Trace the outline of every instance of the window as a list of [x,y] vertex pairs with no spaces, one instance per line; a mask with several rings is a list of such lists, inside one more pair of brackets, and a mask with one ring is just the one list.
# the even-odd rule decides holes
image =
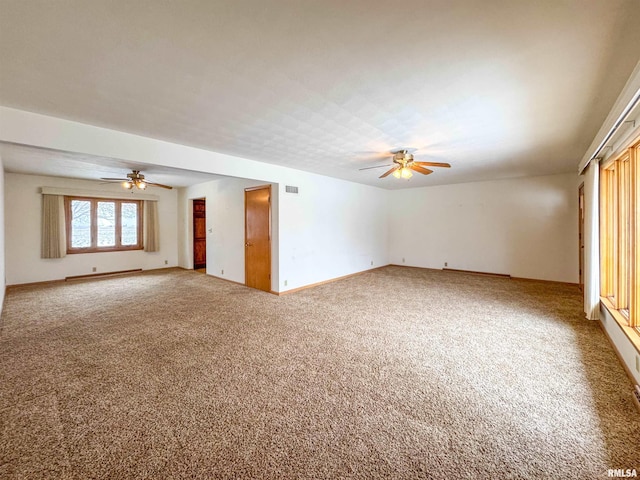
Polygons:
[[629,326],[640,328],[640,249],[638,242],[640,235],[640,141],[631,146],[613,159],[602,164],[600,178],[601,293],[601,297],[606,300],[605,304],[618,311],[626,320]]
[[74,197],[65,197],[66,220],[67,230],[67,254],[80,253],[142,249],[142,202],[138,200],[126,200]]

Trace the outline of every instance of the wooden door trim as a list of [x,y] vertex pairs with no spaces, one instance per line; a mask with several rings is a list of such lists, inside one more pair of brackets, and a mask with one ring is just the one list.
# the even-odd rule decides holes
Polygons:
[[247,187],[243,190],[246,192],[250,191],[259,190],[267,188],[269,189],[269,193],[271,194],[271,187],[273,187],[269,184],[266,185],[250,187]]
[[268,259],[270,287],[268,292],[272,292],[272,222],[272,210],[271,206],[272,190],[272,185],[270,184],[251,187],[246,187],[244,190],[244,222],[245,264],[245,286],[247,283],[248,276],[247,245],[248,241],[247,236],[247,192],[259,190],[268,189],[268,195],[269,199],[268,204]]
[[584,241],[584,216],[585,212],[584,185],[583,181],[578,188],[578,221],[579,223],[578,228],[579,236],[578,240],[579,268],[579,279],[578,284],[581,290],[584,291],[584,276],[585,272],[584,269],[585,265],[584,248],[583,249]]
[[[206,268],[206,245],[207,241],[206,230],[206,197],[201,197],[199,198],[192,198],[191,201],[192,208],[191,217],[192,249],[192,253],[193,269]],[[204,246],[205,251],[204,252],[205,259],[203,264],[196,263],[196,244],[198,239],[196,236],[196,210],[195,205],[198,203],[202,203],[204,206],[204,216],[199,218],[204,219],[204,236],[200,238],[203,240]]]

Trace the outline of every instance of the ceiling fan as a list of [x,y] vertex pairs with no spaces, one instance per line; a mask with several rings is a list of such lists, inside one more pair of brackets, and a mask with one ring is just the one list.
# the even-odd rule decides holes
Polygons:
[[408,179],[412,177],[414,171],[426,175],[433,173],[433,170],[424,167],[442,167],[449,168],[452,166],[448,163],[436,162],[415,161],[412,153],[415,149],[404,148],[406,149],[403,149],[391,151],[393,163],[391,164],[362,168],[358,170],[365,170],[392,166],[392,168],[382,174],[379,178],[383,178],[391,174],[395,177]]
[[147,186],[154,186],[163,188],[168,189],[172,189],[173,187],[145,180],[145,176],[137,170],[132,170],[132,173],[129,173],[125,176],[128,178],[101,178],[101,180],[104,180],[109,183],[122,183],[123,188],[132,190],[135,187],[142,190],[146,189]]

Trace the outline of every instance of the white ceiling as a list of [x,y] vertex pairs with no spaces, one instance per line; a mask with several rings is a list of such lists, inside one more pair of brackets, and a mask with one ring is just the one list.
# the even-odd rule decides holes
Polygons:
[[[473,0],[338,1],[260,0],[159,2],[120,0],[98,1],[0,0],[0,104],[12,107],[388,188],[398,188],[574,171],[640,57],[640,2],[636,0]],[[385,169],[359,171],[363,167],[388,163],[379,153],[403,146],[418,148],[416,159],[451,162],[451,170],[438,169],[428,178],[416,174],[410,181],[377,178]],[[115,167],[116,160],[82,158],[82,162]],[[15,166],[13,147],[2,161]],[[19,162],[31,162],[24,154]]]
[[184,187],[213,180],[220,177],[215,175],[156,165],[140,164],[105,157],[101,157],[22,145],[0,142],[0,156],[7,172],[34,175],[41,175],[81,179],[92,179],[99,182],[101,178],[119,178],[126,179],[126,174],[135,169],[141,171],[148,181],[176,187]]

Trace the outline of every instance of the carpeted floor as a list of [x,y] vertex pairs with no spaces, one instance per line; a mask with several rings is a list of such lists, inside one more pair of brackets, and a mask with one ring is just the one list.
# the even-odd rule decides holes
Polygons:
[[597,322],[584,321],[578,287],[400,267],[387,267],[314,288],[280,297],[184,270],[167,270],[94,280],[12,288],[6,296],[0,335],[0,478],[136,478],[385,478],[482,479],[607,478],[607,468],[640,468],[640,416],[631,399],[632,386]]

